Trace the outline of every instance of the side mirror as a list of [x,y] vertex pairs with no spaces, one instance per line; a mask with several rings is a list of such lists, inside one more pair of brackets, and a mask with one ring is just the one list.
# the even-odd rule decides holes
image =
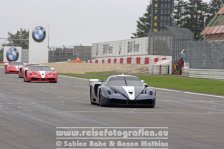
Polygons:
[[144,83],[143,83],[145,87],[148,87],[148,84]]
[[55,71],[55,68],[51,68],[52,71]]

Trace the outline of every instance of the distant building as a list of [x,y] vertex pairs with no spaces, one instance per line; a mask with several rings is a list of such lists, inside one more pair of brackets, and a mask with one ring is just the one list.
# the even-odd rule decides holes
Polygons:
[[203,30],[202,34],[206,40],[224,40],[224,5],[212,19],[209,23],[207,27],[206,26],[204,30]]
[[49,62],[60,62],[64,61],[73,60],[77,58],[79,58],[83,61],[86,61],[90,59],[91,57],[91,46],[64,46],[60,47],[50,47],[49,54]]

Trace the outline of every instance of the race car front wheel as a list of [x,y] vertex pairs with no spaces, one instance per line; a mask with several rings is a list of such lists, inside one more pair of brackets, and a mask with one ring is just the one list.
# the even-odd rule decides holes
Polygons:
[[31,81],[26,81],[28,80],[24,77],[24,82],[29,82]]
[[150,108],[154,108],[156,104],[156,100],[155,99],[151,105],[148,105],[145,107]]
[[102,101],[102,97],[101,92],[100,90],[99,97],[99,106],[103,107],[101,106],[103,106]]
[[23,78],[22,77],[19,73],[19,78]]
[[100,90],[99,95],[99,106],[103,107],[108,106],[106,104],[102,102],[102,99],[103,97]]
[[90,87],[90,103],[93,104],[94,104],[93,99],[92,91],[92,87]]

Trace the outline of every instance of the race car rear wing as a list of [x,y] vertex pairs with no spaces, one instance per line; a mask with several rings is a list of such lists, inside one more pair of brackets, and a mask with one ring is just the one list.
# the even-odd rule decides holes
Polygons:
[[89,85],[94,84],[101,84],[103,82],[101,80],[97,79],[89,79]]
[[100,80],[98,79],[89,79],[90,82],[100,82]]

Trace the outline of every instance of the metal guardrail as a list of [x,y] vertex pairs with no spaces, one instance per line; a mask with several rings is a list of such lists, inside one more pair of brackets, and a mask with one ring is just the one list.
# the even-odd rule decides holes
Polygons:
[[188,77],[201,78],[215,79],[224,80],[224,69],[184,69],[184,76]]

